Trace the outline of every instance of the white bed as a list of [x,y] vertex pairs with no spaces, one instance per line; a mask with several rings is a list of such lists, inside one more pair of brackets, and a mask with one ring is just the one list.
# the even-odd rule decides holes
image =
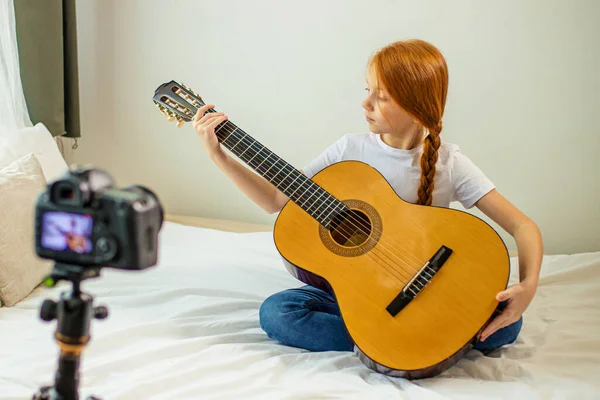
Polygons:
[[[144,271],[133,272],[105,269],[101,278],[84,282],[83,290],[95,296],[95,305],[108,305],[110,314],[107,320],[92,322],[92,340],[83,354],[80,389],[81,398],[94,393],[106,400],[128,399],[384,399],[388,398],[477,399],[487,398],[536,399],[598,399],[600,394],[600,253],[550,256],[545,257],[537,296],[526,312],[523,330],[516,343],[487,357],[474,350],[452,368],[438,377],[417,381],[386,377],[368,369],[351,353],[312,353],[280,345],[269,339],[259,327],[258,312],[261,302],[273,292],[302,285],[287,273],[274,246],[271,232],[238,233],[166,222],[161,232],[159,265]],[[52,336],[57,322],[43,323],[38,316],[40,304],[46,297],[55,299],[69,286],[63,283],[52,289],[39,287],[18,305],[0,310],[0,399],[26,399],[42,385],[53,382],[58,350]],[[255,230],[261,227],[242,225],[240,230]],[[511,283],[517,278],[513,269]]]

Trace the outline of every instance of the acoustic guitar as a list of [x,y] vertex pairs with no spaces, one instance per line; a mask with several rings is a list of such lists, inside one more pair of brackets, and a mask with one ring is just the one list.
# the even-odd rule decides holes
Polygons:
[[[484,221],[466,212],[440,207],[411,204],[400,198],[377,170],[363,162],[343,161],[323,169],[310,179],[227,119],[214,129],[220,144],[290,198],[279,214],[274,225],[274,241],[288,271],[300,281],[327,291],[335,297],[359,359],[371,369],[389,375],[413,379],[435,376],[453,365],[474,345],[477,335],[497,313],[496,294],[507,287],[510,269],[510,260],[506,246],[496,231]],[[157,87],[153,100],[162,113],[179,126],[191,120],[204,101],[190,89],[173,80]]]

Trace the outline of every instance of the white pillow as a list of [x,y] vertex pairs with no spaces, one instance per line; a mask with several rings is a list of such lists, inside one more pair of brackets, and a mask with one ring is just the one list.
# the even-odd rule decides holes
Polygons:
[[17,133],[2,141],[0,145],[0,168],[2,168],[19,158],[31,153],[35,155],[41,166],[45,178],[48,182],[54,180],[67,172],[68,167],[53,137],[46,127],[41,122],[32,127],[27,127],[22,129]]
[[50,260],[43,260],[38,257],[35,250],[34,229],[35,203],[39,194],[45,190],[46,182],[40,165],[35,155],[29,154],[13,162],[6,167],[0,170],[0,304],[7,306],[12,306],[27,296],[34,288],[40,284],[46,275],[50,273],[52,266]]

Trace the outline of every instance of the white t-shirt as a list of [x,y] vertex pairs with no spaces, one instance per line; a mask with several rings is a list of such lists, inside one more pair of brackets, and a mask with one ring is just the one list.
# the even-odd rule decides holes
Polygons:
[[[303,172],[310,178],[324,168],[337,162],[349,160],[361,161],[373,167],[383,175],[398,195],[404,200],[413,204],[417,202],[417,191],[420,184],[421,171],[420,166],[420,160],[423,144],[413,149],[405,150],[394,148],[384,143],[379,135],[368,132],[360,134],[347,134],[328,147],[325,151],[303,168]],[[432,205],[436,206],[447,207],[454,201],[460,202],[464,208],[469,209],[482,197],[496,187],[486,176],[467,156],[462,153],[457,145],[445,142],[442,138],[436,165],[436,171]]]

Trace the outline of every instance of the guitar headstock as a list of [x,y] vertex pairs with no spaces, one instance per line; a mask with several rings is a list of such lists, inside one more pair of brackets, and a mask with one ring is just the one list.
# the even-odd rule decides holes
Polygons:
[[153,98],[155,104],[167,119],[170,122],[177,120],[177,127],[181,127],[184,122],[190,122],[199,108],[205,104],[201,97],[197,96],[193,91],[184,85],[174,81],[170,81],[159,86],[155,91]]

